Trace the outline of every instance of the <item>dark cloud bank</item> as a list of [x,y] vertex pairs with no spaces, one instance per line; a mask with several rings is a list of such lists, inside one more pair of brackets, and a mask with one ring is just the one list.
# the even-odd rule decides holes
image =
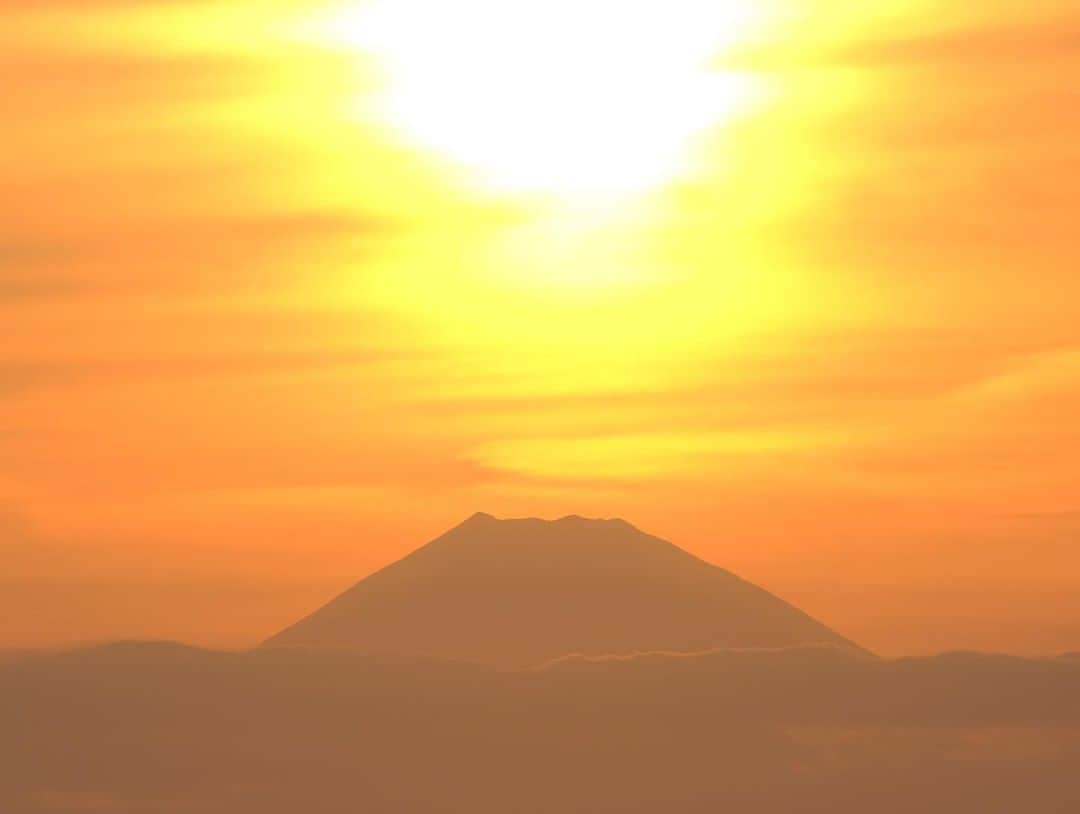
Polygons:
[[172,644],[121,644],[61,653],[8,655],[0,662],[0,809],[8,814],[51,811],[168,812],[692,812],[1063,812],[1080,810],[1080,661],[1072,656],[1040,661],[970,653],[888,661],[833,646],[715,651],[693,655],[655,654],[603,659],[564,658],[534,669],[500,670],[469,663],[374,658],[346,650],[286,648],[239,653],[210,652]]

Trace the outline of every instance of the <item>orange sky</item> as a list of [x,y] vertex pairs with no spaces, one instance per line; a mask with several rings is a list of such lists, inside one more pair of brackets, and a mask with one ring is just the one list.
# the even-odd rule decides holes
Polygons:
[[513,4],[513,15],[481,0],[355,2],[148,0],[0,0],[0,645],[21,647],[135,635],[244,646],[276,630],[360,577],[481,509],[502,516],[618,515],[776,591],[862,644],[887,654],[967,647],[1042,653],[1080,647],[1080,286],[1077,215],[1080,210],[1080,14],[1069,0],[885,0],[642,3],[638,18],[603,0],[576,17],[558,2]]

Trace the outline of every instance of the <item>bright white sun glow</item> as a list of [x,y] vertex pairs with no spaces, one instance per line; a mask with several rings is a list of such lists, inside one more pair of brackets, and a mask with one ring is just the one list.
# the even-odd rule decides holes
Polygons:
[[328,34],[373,58],[384,83],[382,95],[374,100],[376,117],[413,145],[465,170],[473,180],[495,191],[541,193],[564,198],[619,197],[653,188],[685,170],[696,136],[734,115],[747,101],[753,88],[747,77],[718,71],[711,66],[718,54],[741,39],[750,21],[749,3],[720,0],[375,0],[334,16]]

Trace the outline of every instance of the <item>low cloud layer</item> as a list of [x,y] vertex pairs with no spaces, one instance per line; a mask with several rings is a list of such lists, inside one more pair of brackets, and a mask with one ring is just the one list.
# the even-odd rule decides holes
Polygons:
[[0,663],[0,709],[7,724],[0,736],[0,801],[11,814],[77,809],[82,804],[104,811],[259,812],[363,810],[373,812],[704,812],[731,805],[744,812],[862,811],[1065,812],[1080,801],[1080,665],[1071,659],[1029,660],[969,653],[888,662],[825,647],[774,651],[720,651],[690,656],[655,654],[624,659],[564,660],[538,670],[499,672],[463,663],[375,660],[345,651],[273,650],[246,654],[208,652],[169,644],[125,644],[90,650],[8,658]]

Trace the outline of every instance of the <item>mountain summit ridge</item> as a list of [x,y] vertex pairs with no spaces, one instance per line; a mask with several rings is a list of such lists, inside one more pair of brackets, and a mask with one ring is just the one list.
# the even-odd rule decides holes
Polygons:
[[480,511],[431,542],[359,582],[320,609],[267,640],[264,646],[346,646],[379,653],[473,660],[503,666],[526,666],[573,653],[590,656],[656,651],[691,652],[727,647],[781,647],[806,644],[855,645],[798,609],[736,575],[619,519],[592,519],[573,514],[551,521],[535,518],[500,519]]

